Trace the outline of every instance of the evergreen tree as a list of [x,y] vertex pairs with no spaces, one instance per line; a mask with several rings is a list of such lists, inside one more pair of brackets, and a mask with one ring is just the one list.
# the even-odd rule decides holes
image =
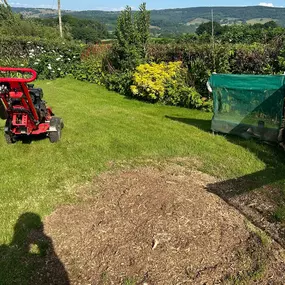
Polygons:
[[140,8],[138,12],[133,13],[131,7],[127,6],[125,10],[121,12],[120,16],[118,18],[117,26],[115,34],[117,41],[113,49],[113,54],[110,60],[112,63],[115,69],[125,70],[129,70],[133,69],[137,66],[145,61],[147,56],[147,46],[149,39],[150,15],[146,8],[146,4],[145,3],[140,6]]
[[149,41],[150,35],[150,13],[148,10],[147,12],[146,3],[142,3],[139,8],[139,11],[136,15],[136,20],[135,22],[138,35],[138,40],[139,44],[142,48],[142,57],[145,58],[147,57],[147,45]]

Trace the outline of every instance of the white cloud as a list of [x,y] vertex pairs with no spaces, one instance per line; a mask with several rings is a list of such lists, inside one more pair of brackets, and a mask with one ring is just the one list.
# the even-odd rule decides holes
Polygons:
[[13,7],[29,8],[53,8],[53,6],[51,5],[41,4],[35,5],[29,4],[25,4],[17,2],[12,2],[9,4]]
[[273,3],[270,3],[262,2],[258,4],[260,5],[258,6],[272,7],[274,7]]
[[[106,11],[110,11],[115,12],[124,10],[126,7],[113,8],[109,7],[95,7],[94,11],[95,10]],[[137,8],[132,6],[131,5],[132,10],[137,10]]]

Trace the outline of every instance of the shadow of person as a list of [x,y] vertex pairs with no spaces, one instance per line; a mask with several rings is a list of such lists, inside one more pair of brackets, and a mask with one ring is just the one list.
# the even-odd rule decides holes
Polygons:
[[55,253],[52,240],[44,232],[44,227],[42,222],[40,216],[34,213],[25,213],[19,217],[14,227],[14,233],[13,238],[10,244],[0,246],[0,284],[51,284],[55,285],[60,284],[65,285],[70,284],[68,275],[63,264]]

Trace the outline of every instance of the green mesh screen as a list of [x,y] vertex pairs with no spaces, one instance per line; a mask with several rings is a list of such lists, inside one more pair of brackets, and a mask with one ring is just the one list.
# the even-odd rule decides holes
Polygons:
[[214,105],[214,114],[212,122],[212,130],[217,132],[228,133],[242,136],[246,138],[255,137],[268,141],[277,141],[280,128],[282,123],[284,99],[285,92],[284,85],[285,76],[281,75],[274,76],[248,75],[213,74],[210,79],[209,82],[213,91]]

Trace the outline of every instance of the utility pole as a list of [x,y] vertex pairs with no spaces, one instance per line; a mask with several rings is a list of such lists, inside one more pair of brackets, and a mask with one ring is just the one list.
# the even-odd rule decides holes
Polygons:
[[59,24],[60,33],[60,37],[63,38],[63,31],[62,24],[61,11],[61,7],[60,0],[58,0],[58,10]]
[[216,71],[216,67],[215,69],[216,64],[215,53],[215,42],[214,27],[214,13],[212,8],[211,12],[212,20],[212,40],[213,48],[212,46],[213,50],[212,52],[213,56],[213,67],[215,73]]

